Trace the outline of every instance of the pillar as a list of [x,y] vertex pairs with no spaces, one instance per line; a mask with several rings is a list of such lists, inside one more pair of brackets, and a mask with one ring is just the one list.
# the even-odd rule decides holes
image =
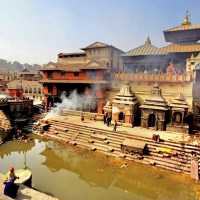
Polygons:
[[52,90],[52,96],[57,96],[57,86],[55,85],[53,85]]
[[100,88],[96,90],[97,104],[97,113],[102,113],[103,112],[103,108],[105,104],[105,101],[103,92]]
[[97,102],[97,113],[98,113],[102,114],[104,105],[104,99],[100,98],[102,99],[98,99]]

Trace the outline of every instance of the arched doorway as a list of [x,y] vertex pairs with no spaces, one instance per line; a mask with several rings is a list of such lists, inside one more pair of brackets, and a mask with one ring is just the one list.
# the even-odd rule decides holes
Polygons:
[[120,112],[118,118],[118,120],[124,122],[125,118],[125,116],[123,112]]
[[179,112],[175,112],[173,116],[173,122],[177,123],[181,123],[182,121],[182,114]]
[[148,127],[155,127],[156,118],[154,114],[153,113],[149,115],[148,122]]

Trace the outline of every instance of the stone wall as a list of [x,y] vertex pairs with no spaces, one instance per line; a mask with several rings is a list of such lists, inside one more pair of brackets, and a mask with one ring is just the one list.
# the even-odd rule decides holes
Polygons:
[[6,138],[9,133],[11,129],[11,124],[9,120],[2,110],[0,110],[0,142]]

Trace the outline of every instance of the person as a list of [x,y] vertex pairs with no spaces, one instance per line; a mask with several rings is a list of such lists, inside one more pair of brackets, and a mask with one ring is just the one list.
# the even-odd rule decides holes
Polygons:
[[16,138],[20,138],[22,136],[22,132],[21,129],[18,128],[17,131]]
[[108,123],[107,122],[108,113],[106,112],[104,115],[104,124]]
[[11,167],[8,174],[8,180],[10,180],[14,182],[17,178],[20,178],[16,176],[14,167]]
[[49,102],[48,109],[49,110],[51,110],[52,104],[53,103]]
[[82,111],[81,113],[81,120],[83,123],[84,120],[84,116]]
[[94,118],[95,123],[96,121],[96,119],[97,117],[95,113]]
[[17,194],[17,193],[19,186],[14,183],[14,181],[18,178],[15,173],[15,170],[12,166],[9,171],[7,179],[4,183],[5,185],[4,190],[4,194],[12,198],[16,198]]
[[110,126],[111,118],[110,116],[107,116],[106,121],[108,128]]
[[114,124],[113,131],[116,132],[117,128],[117,121],[115,119]]

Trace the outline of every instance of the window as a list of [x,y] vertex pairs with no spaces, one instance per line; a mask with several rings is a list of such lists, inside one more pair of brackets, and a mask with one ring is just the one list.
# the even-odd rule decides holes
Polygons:
[[79,72],[74,72],[74,76],[76,77],[79,76]]
[[65,72],[63,71],[61,71],[61,76],[64,77],[65,76]]
[[90,70],[92,71],[88,71],[87,74],[87,76],[91,79],[95,80],[96,78],[96,71]]
[[53,78],[53,73],[51,72],[48,73],[48,78],[51,79]]

